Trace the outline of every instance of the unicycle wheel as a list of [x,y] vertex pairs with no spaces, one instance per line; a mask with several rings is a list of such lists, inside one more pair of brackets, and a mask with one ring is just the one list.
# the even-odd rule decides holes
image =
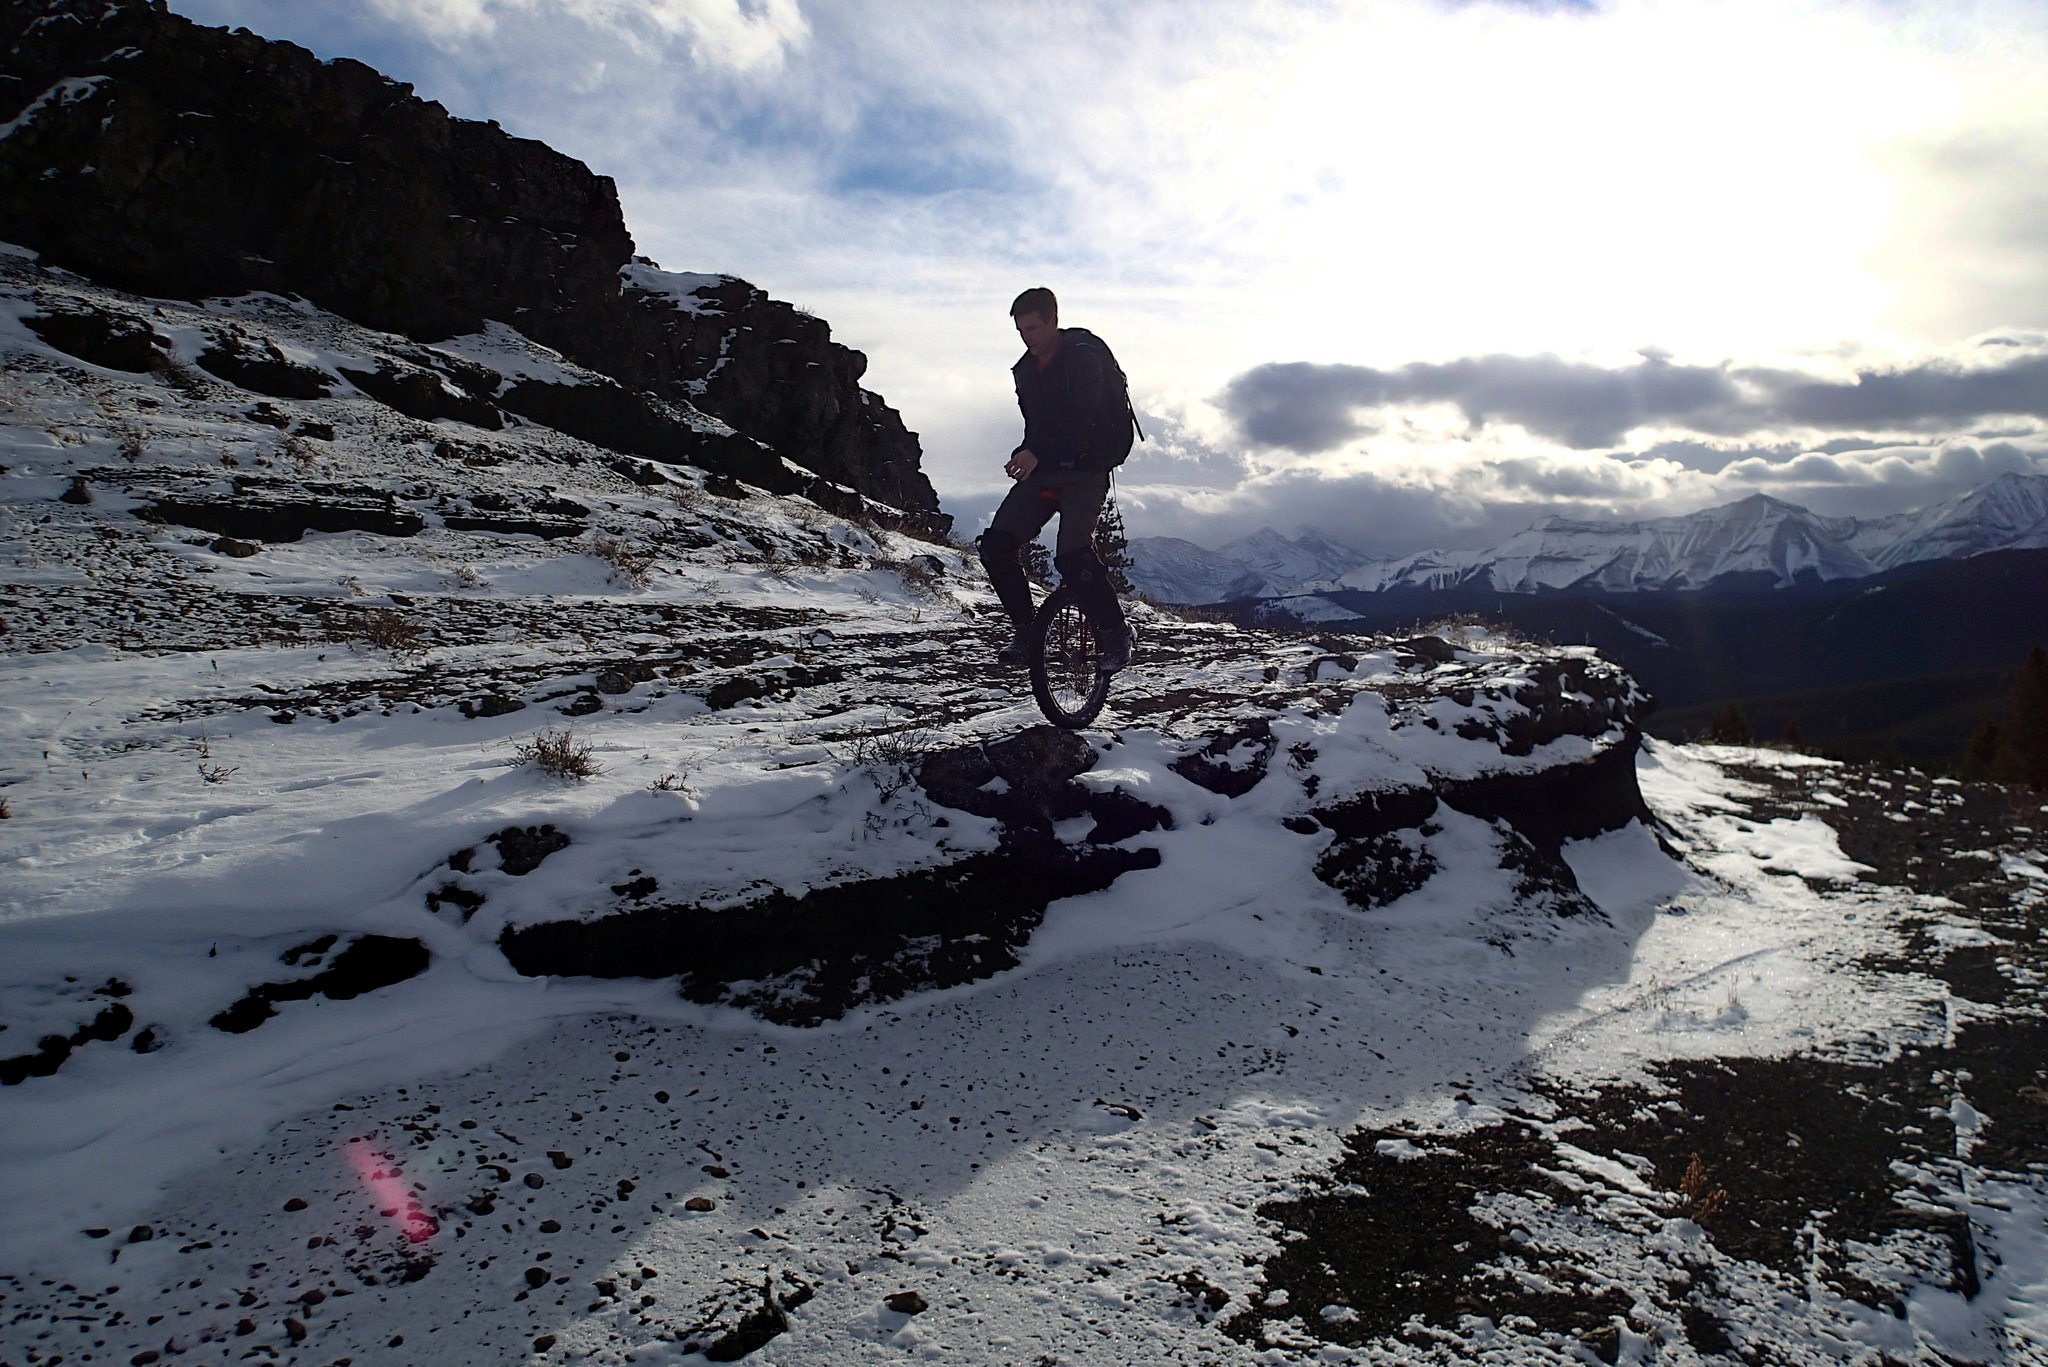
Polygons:
[[1110,676],[1096,671],[1098,653],[1091,628],[1075,594],[1064,584],[1047,596],[1029,628],[1030,675],[1035,698],[1047,719],[1064,730],[1087,726],[1101,711],[1109,691]]

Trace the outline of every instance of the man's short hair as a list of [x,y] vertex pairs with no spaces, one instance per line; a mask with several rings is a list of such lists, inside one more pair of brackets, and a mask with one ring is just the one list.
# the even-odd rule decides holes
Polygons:
[[1054,321],[1058,312],[1057,302],[1053,291],[1045,287],[1033,287],[1022,292],[1012,304],[1009,315],[1014,318],[1027,313],[1033,313]]

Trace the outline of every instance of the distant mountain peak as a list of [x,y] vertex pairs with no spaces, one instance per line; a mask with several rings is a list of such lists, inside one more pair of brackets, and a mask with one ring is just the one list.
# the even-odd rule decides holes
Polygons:
[[1326,587],[1366,591],[1478,588],[1514,593],[1593,589],[1626,592],[1708,587],[1718,582],[1791,584],[1860,578],[1908,563],[2048,545],[2048,476],[2009,471],[1964,494],[1909,512],[1878,519],[1830,518],[1762,491],[1716,507],[1660,518],[1601,521],[1554,513],[1484,551],[1423,551],[1396,559],[1367,558],[1309,528],[1290,539],[1266,526],[1214,552],[1176,541],[1170,558],[1159,553],[1159,539],[1133,540],[1133,582],[1164,601],[1199,603],[1294,594]]
[[1130,543],[1134,564],[1129,573],[1135,587],[1148,596],[1166,602],[1203,603],[1276,596],[1310,583],[1334,583],[1366,561],[1359,553],[1334,542],[1313,528],[1300,528],[1292,538],[1267,525],[1213,550],[1176,538],[1134,538]]

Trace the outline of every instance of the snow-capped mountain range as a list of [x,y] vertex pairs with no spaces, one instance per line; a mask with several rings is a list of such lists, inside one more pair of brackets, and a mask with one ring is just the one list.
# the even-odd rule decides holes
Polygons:
[[1369,562],[1361,554],[1331,542],[1308,530],[1292,540],[1271,528],[1263,529],[1213,551],[1189,541],[1171,537],[1134,538],[1128,545],[1133,564],[1127,573],[1137,589],[1162,602],[1207,603],[1284,595],[1306,584],[1331,582]]
[[1764,494],[1683,516],[1629,521],[1587,521],[1553,516],[1491,548],[1466,551],[1426,551],[1399,558],[1367,558],[1310,531],[1293,540],[1267,528],[1212,552],[1174,537],[1132,540],[1130,579],[1140,590],[1163,602],[1210,603],[1330,589],[1368,591],[1468,588],[1523,593],[1576,589],[1615,592],[1701,588],[1732,582],[1787,587],[1798,583],[1860,578],[1914,562],[1963,558],[1991,551],[2048,548],[2048,476],[2007,474],[1955,498],[1881,519],[1829,518]]

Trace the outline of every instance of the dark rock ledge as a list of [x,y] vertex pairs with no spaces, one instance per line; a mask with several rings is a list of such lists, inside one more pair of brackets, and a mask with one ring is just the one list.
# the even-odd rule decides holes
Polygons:
[[[1115,841],[1170,823],[1167,813],[1122,793],[1094,791],[1075,781],[1096,759],[1087,740],[1043,725],[1000,741],[934,751],[918,764],[918,782],[932,801],[999,821],[999,847],[942,866],[791,894],[779,890],[734,908],[645,901],[651,890],[645,882],[621,885],[614,894],[637,905],[592,917],[542,923],[508,931],[499,942],[513,968],[528,975],[678,978],[683,996],[700,1002],[728,1001],[785,1024],[816,1024],[864,1003],[897,999],[909,992],[982,979],[1011,967],[1052,901],[1105,888],[1127,871],[1160,865],[1157,850],[1119,848]],[[1062,844],[1053,834],[1054,822],[1092,814],[1096,827],[1078,844]],[[1008,788],[999,794],[984,787],[1000,775]]]
[[[652,880],[621,884],[611,905],[505,932],[499,944],[516,970],[529,975],[677,978],[684,997],[739,1005],[780,1023],[812,1024],[914,991],[977,980],[1011,967],[1052,901],[1104,888],[1128,871],[1159,866],[1157,849],[1124,847],[1133,836],[1173,826],[1170,813],[1119,789],[1096,789],[1077,780],[1097,762],[1093,746],[1071,733],[1040,725],[1007,737],[929,751],[912,768],[912,777],[931,804],[995,820],[1001,831],[999,847],[938,867],[792,894],[777,891],[739,906],[719,908],[654,900]],[[1564,916],[1592,911],[1560,853],[1562,844],[1650,818],[1634,776],[1643,696],[1621,672],[1582,656],[1537,655],[1516,683],[1466,691],[1469,716],[1504,718],[1494,730],[1475,723],[1467,743],[1525,757],[1541,742],[1576,735],[1595,742],[1591,756],[1551,765],[1521,763],[1475,777],[1435,778],[1415,787],[1338,793],[1312,791],[1287,830],[1328,840],[1316,873],[1357,907],[1369,909],[1422,886],[1436,870],[1424,843],[1441,805],[1491,822],[1500,830],[1501,859],[1518,876],[1524,895]],[[1268,720],[1255,716],[1185,739],[1176,770],[1191,781],[1232,799],[1273,778],[1276,763],[1307,769],[1313,754],[1280,755]],[[482,895],[452,883],[435,895],[472,913]],[[1094,822],[1084,838],[1063,843],[1055,829],[1083,817]]]

